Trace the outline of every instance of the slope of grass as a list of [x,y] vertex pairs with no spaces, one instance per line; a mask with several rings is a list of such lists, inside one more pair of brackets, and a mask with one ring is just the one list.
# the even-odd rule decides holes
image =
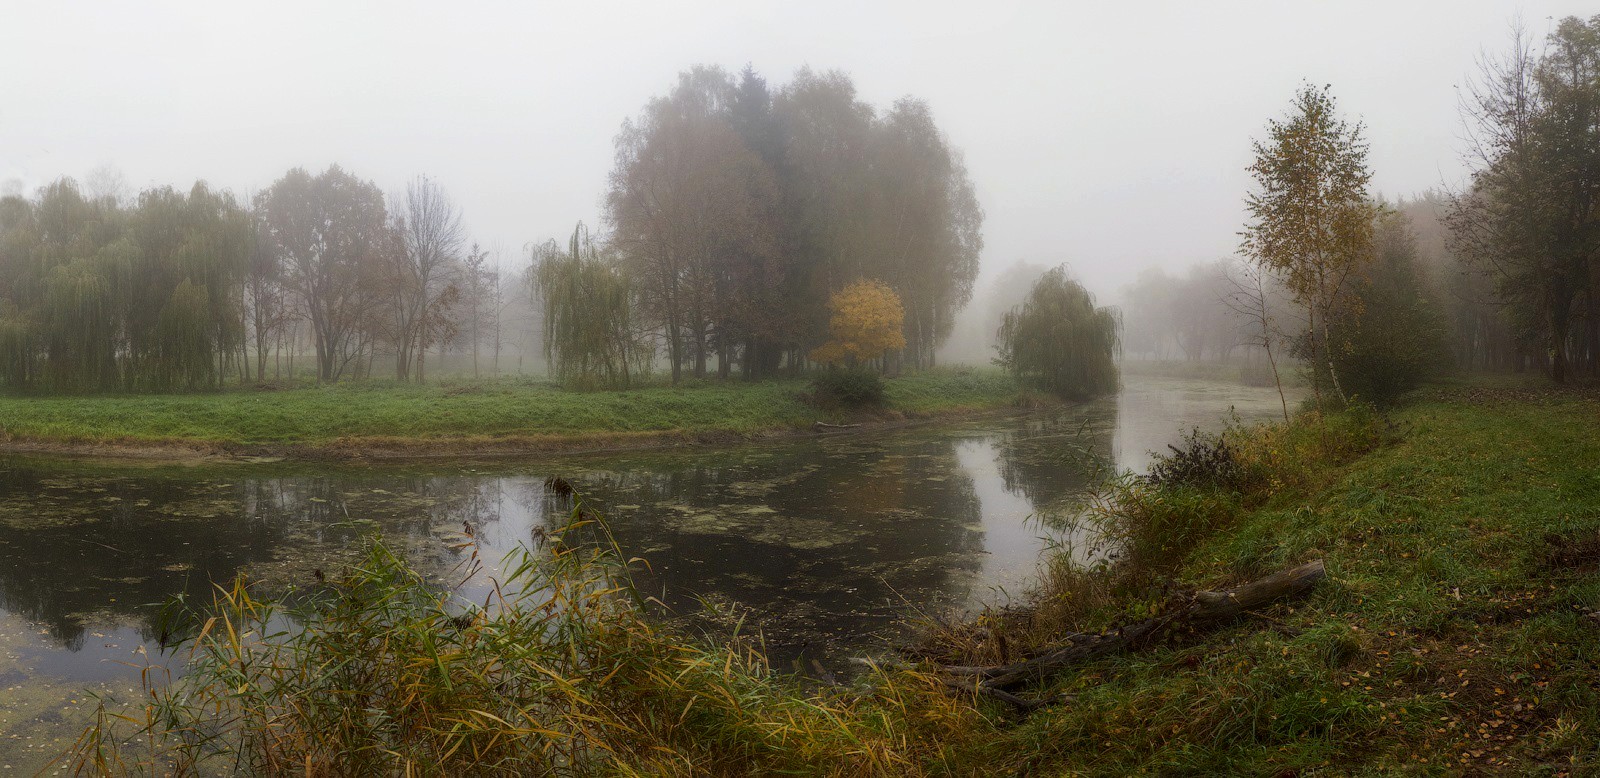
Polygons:
[[[1110,511],[1138,526],[1126,530],[1132,543],[1172,560],[1171,581],[1210,589],[1314,558],[1324,558],[1330,576],[1308,601],[1261,614],[1220,633],[1097,662],[1061,676],[1045,691],[1072,700],[1004,730],[1027,766],[1110,775],[1134,773],[1286,775],[1326,768],[1336,773],[1445,773],[1594,774],[1600,763],[1600,473],[1600,401],[1586,393],[1457,388],[1420,398],[1363,439],[1363,422],[1336,416],[1325,432],[1314,426],[1234,433],[1248,473],[1243,487],[1140,487]],[[1091,627],[1106,623],[1106,612],[1133,613],[1164,596],[1151,578],[1083,611],[1064,610]],[[1066,584],[1046,597],[1077,594]]]
[[[678,431],[746,433],[803,426],[839,416],[809,406],[803,399],[806,381],[709,384],[691,388],[655,387],[617,392],[573,392],[538,383],[508,380],[482,383],[425,385],[353,384],[271,391],[242,389],[213,394],[58,397],[0,397],[0,424],[12,439],[71,442],[188,442],[208,444],[316,444],[354,437],[428,441],[454,438],[568,436]],[[1013,382],[998,371],[931,371],[888,380],[888,413],[929,414],[1010,404],[1017,394]]]

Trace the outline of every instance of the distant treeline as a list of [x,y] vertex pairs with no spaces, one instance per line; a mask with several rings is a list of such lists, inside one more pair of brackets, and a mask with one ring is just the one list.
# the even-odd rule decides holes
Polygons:
[[198,182],[188,193],[168,187],[145,190],[129,203],[114,195],[87,197],[70,178],[47,185],[33,198],[0,198],[0,380],[6,387],[47,391],[162,391],[216,388],[231,376],[244,383],[293,373],[295,355],[309,348],[315,375],[322,380],[383,375],[421,379],[427,348],[449,343],[476,356],[481,348],[498,361],[507,314],[527,297],[524,282],[503,281],[485,252],[467,243],[457,210],[437,183],[418,177],[391,204],[376,186],[335,167],[316,175],[296,168],[247,204]]
[[[1153,358],[1224,359],[1242,351],[1254,356],[1278,340],[1296,357],[1318,352],[1355,373],[1372,374],[1375,353],[1410,375],[1396,387],[1413,380],[1416,373],[1450,365],[1462,370],[1545,370],[1558,382],[1577,374],[1600,375],[1600,21],[1599,17],[1563,19],[1539,50],[1520,35],[1508,56],[1488,63],[1472,87],[1464,110],[1478,164],[1466,190],[1449,194],[1432,191],[1393,204],[1370,201],[1340,206],[1363,224],[1341,227],[1336,221],[1308,218],[1315,210],[1286,198],[1295,181],[1317,166],[1309,159],[1294,159],[1303,136],[1349,143],[1343,155],[1328,164],[1329,178],[1342,167],[1364,173],[1365,147],[1359,128],[1332,124],[1325,115],[1333,105],[1316,90],[1303,91],[1290,121],[1273,125],[1278,146],[1258,146],[1258,168],[1287,160],[1283,169],[1261,179],[1257,225],[1279,216],[1303,219],[1303,227],[1287,230],[1270,249],[1289,256],[1312,255],[1280,244],[1323,230],[1345,242],[1334,246],[1349,259],[1305,259],[1305,265],[1337,274],[1296,292],[1281,269],[1233,259],[1198,265],[1181,277],[1150,270],[1124,291],[1125,351]],[[1309,332],[1312,309],[1333,318],[1330,332]],[[1308,287],[1329,301],[1320,309],[1305,306]],[[1364,180],[1348,193],[1366,199]],[[1245,255],[1261,254],[1261,246],[1246,246]]]
[[[739,371],[750,379],[808,367],[810,351],[829,339],[830,296],[858,280],[885,283],[903,308],[904,348],[880,360],[880,367],[928,366],[971,292],[978,265],[983,215],[962,163],[922,102],[908,97],[881,111],[859,100],[847,75],[804,70],[776,91],[749,67],[736,77],[716,67],[695,67],[621,129],[605,202],[606,230],[592,240],[582,228],[566,246],[553,241],[535,247],[523,278],[505,278],[463,230],[460,212],[437,183],[421,176],[387,199],[376,185],[335,166],[317,174],[296,168],[246,202],[200,183],[187,192],[160,187],[129,197],[85,195],[72,179],[61,179],[30,196],[0,198],[0,385],[45,391],[158,391],[204,389],[291,373],[297,353],[323,382],[377,376],[422,380],[430,350],[489,351],[497,362],[503,339],[519,339],[543,321],[548,354],[561,377],[592,385],[616,385],[665,361],[673,378]],[[511,319],[529,324],[505,333]]]

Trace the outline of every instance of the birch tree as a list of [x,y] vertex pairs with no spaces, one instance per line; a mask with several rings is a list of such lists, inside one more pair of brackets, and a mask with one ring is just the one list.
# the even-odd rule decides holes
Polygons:
[[1309,328],[1302,344],[1305,355],[1315,369],[1327,369],[1332,388],[1342,403],[1346,399],[1333,363],[1331,320],[1349,293],[1349,286],[1371,261],[1373,228],[1379,210],[1367,194],[1371,173],[1367,167],[1368,146],[1360,123],[1352,124],[1339,117],[1330,88],[1305,85],[1298,91],[1285,118],[1269,120],[1267,139],[1253,142],[1255,161],[1248,167],[1256,187],[1245,199],[1251,219],[1243,231],[1242,253],[1278,275],[1306,314]]

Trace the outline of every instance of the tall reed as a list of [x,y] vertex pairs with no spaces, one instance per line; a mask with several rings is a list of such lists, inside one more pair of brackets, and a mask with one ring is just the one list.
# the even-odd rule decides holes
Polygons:
[[[372,540],[363,561],[277,603],[257,596],[257,587],[243,577],[218,589],[210,606],[193,613],[192,635],[179,643],[187,673],[169,682],[147,672],[141,701],[107,701],[67,758],[79,773],[138,774],[460,775],[721,774],[791,771],[813,774],[915,774],[927,771],[952,743],[982,735],[984,721],[968,703],[945,695],[933,678],[902,671],[878,673],[854,689],[809,691],[795,679],[774,672],[749,642],[709,647],[681,637],[655,617],[630,582],[625,559],[600,518],[575,499],[567,523],[505,560],[506,573],[483,602],[466,602],[455,587],[431,583],[379,539]],[[480,571],[477,546],[470,538],[458,547],[465,555],[462,579]]]

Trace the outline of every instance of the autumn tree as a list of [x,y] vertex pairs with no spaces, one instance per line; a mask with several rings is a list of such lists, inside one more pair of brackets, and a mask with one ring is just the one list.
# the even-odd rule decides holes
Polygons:
[[1065,267],[1056,267],[1035,282],[1023,304],[1004,317],[999,333],[999,356],[994,361],[1014,375],[1025,385],[1068,398],[1083,399],[1115,391],[1118,385],[1118,373],[1115,361],[1120,327],[1120,318],[1115,308],[1096,306],[1093,295],[1079,283],[1068,276]]
[[813,350],[810,355],[811,360],[828,364],[842,364],[853,367],[862,362],[880,359],[893,350],[905,348],[904,310],[898,295],[884,283],[874,280],[861,280],[847,286],[830,297],[829,341]]
[[874,277],[889,285],[903,301],[905,356],[912,366],[932,366],[935,348],[953,331],[955,313],[970,300],[982,245],[982,212],[959,153],[947,141],[924,102],[907,97],[882,114],[858,98],[848,75],[804,69],[775,92],[748,66],[736,80],[719,68],[697,67],[682,74],[675,89],[623,125],[606,202],[611,236],[636,287],[644,320],[661,331],[675,375],[689,365],[701,376],[712,354],[723,377],[740,361],[749,377],[773,373],[785,357],[793,369],[803,367],[808,349],[828,338],[828,295],[857,280]]
[[971,300],[983,244],[981,233],[983,215],[960,154],[951,148],[937,126],[927,102],[907,97],[899,101],[873,127],[870,155],[870,227],[867,241],[874,247],[867,258],[869,270],[889,280],[906,305],[906,352],[913,367],[933,367],[935,349],[951,334],[956,313]]
[[777,94],[772,108],[782,151],[779,167],[784,218],[782,226],[787,307],[784,314],[794,328],[795,357],[803,356],[802,346],[809,347],[828,338],[829,315],[826,303],[833,291],[870,274],[868,235],[870,230],[867,177],[874,110],[856,96],[855,86],[847,74],[802,68]]
[[772,224],[776,195],[771,172],[731,125],[728,110],[735,94],[732,80],[719,68],[698,67],[683,73],[671,94],[651,101],[639,118],[626,122],[617,141],[617,157],[606,202],[613,243],[623,252],[637,287],[644,315],[662,330],[674,384],[680,379],[683,367],[691,364],[694,375],[703,377],[713,352],[727,365],[740,339],[734,331],[741,307],[734,291],[748,284],[740,277],[774,251]]
[[301,313],[310,324],[319,381],[337,380],[360,355],[369,337],[376,306],[383,300],[376,292],[375,267],[389,247],[384,197],[377,187],[334,166],[315,177],[300,167],[290,171],[257,197],[265,237],[284,265],[284,282],[296,298]]
[[1243,234],[1242,252],[1249,258],[1277,274],[1305,312],[1309,327],[1302,350],[1308,361],[1327,367],[1333,392],[1343,401],[1345,396],[1332,362],[1331,319],[1347,301],[1351,282],[1360,277],[1372,255],[1372,232],[1378,210],[1367,194],[1371,174],[1366,165],[1368,149],[1360,123],[1352,125],[1338,116],[1336,102],[1328,87],[1318,88],[1307,85],[1299,89],[1286,118],[1269,120],[1267,139],[1253,142],[1255,160],[1249,169],[1256,187],[1245,199],[1251,219]]
[[[1600,351],[1600,31],[1600,15],[1587,21],[1574,17],[1563,19],[1548,39],[1544,50],[1537,55],[1519,31],[1510,57],[1486,63],[1482,77],[1472,86],[1464,110],[1479,164],[1469,191],[1456,198],[1448,218],[1453,234],[1453,249],[1496,279],[1495,288],[1518,330],[1527,339],[1541,344],[1553,381],[1566,382],[1576,334],[1588,334],[1588,353]],[[1576,325],[1586,314],[1590,325],[1587,332]],[[1590,364],[1600,370],[1600,358]]]

